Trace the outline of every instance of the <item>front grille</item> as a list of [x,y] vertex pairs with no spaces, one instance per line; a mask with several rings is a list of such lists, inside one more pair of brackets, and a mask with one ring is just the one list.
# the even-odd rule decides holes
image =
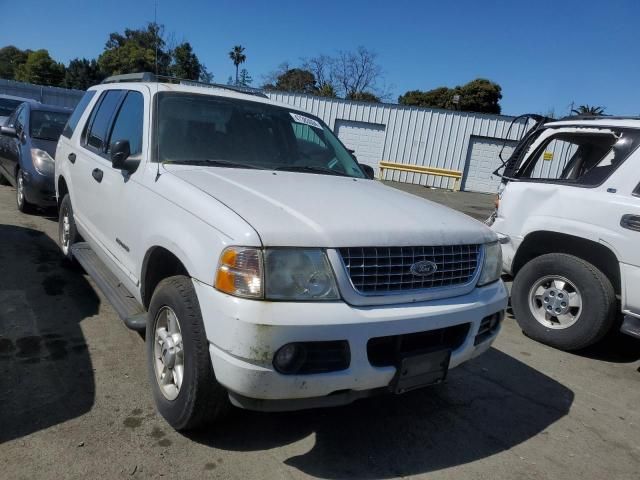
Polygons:
[[[467,284],[473,278],[477,268],[481,246],[476,244],[466,245],[411,247],[352,247],[339,249],[348,274],[355,289],[362,293],[376,293],[383,294],[387,292],[415,290],[461,285]],[[438,267],[434,273],[424,276],[415,275],[411,271],[411,266],[420,261],[431,261]]]

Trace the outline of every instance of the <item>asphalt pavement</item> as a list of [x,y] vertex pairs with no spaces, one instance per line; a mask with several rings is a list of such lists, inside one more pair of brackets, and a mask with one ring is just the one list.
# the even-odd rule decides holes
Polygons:
[[[24,215],[15,209],[15,189],[0,185],[0,479],[66,478],[267,478],[380,479],[406,477],[445,479],[639,479],[640,472],[640,341],[614,334],[602,344],[579,354],[563,353],[525,338],[513,318],[509,315],[493,348],[483,356],[450,372],[447,384],[401,395],[370,398],[345,407],[280,414],[266,414],[236,410],[227,421],[204,432],[184,435],[173,431],[154,410],[146,373],[143,338],[125,327],[90,279],[79,270],[64,265],[58,249],[55,211]],[[416,192],[482,218],[490,209],[491,197],[427,190]]]

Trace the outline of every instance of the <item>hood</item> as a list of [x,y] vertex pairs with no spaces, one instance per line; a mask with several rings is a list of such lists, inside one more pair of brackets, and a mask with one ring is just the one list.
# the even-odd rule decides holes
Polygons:
[[496,235],[481,223],[459,212],[382,184],[376,181],[337,176],[292,172],[167,165],[165,170],[220,201],[238,214],[256,230],[264,246],[302,246],[331,248],[361,246],[409,246],[481,243],[494,240]]
[[57,141],[40,139],[38,138],[31,137],[31,147],[36,148],[46,151],[53,159],[55,157],[55,153],[56,149]]

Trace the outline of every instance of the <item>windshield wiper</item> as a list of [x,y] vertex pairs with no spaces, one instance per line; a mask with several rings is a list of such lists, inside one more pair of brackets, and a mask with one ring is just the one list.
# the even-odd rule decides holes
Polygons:
[[235,162],[219,159],[181,159],[176,161],[174,160],[168,160],[161,162],[164,164],[176,164],[197,165],[218,166],[232,168],[261,169],[262,170],[263,168],[253,165]]
[[328,168],[309,166],[292,165],[290,166],[282,166],[274,168],[273,170],[281,171],[302,172],[306,172],[320,174],[324,174],[342,176],[349,176],[348,174],[329,169]]

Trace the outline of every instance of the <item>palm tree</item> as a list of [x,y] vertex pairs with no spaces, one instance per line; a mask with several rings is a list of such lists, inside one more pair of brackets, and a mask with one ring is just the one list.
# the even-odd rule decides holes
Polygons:
[[229,56],[235,66],[236,70],[235,80],[236,86],[239,81],[238,71],[239,65],[246,61],[246,55],[242,52],[244,52],[245,48],[239,45],[235,45],[229,53]]
[[581,105],[577,108],[570,111],[576,115],[593,116],[597,116],[604,115],[605,109],[607,107],[597,106],[592,106],[585,104],[586,105]]

